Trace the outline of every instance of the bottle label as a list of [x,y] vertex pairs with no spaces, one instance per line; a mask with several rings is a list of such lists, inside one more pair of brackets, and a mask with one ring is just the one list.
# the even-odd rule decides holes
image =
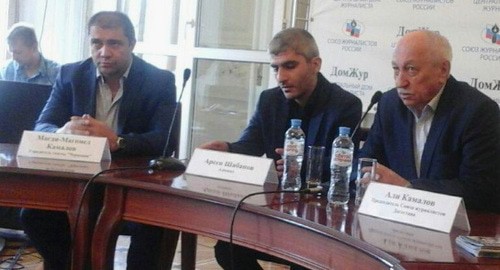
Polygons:
[[353,150],[341,148],[334,148],[332,155],[332,164],[330,165],[335,165],[344,167],[353,165],[352,164],[353,154]]
[[290,156],[295,156],[302,155],[304,150],[304,145],[296,140],[290,140],[286,142],[285,149],[285,155]]

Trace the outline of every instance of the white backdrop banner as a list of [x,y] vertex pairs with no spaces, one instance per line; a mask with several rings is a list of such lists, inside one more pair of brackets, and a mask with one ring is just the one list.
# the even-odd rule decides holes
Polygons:
[[451,73],[457,80],[464,81],[475,87],[500,104],[500,0],[311,0],[310,24],[308,29],[317,41],[323,62],[321,71],[329,81],[337,83],[360,98],[363,102],[364,110],[368,105],[372,95],[379,90],[384,92],[394,86],[391,62],[393,49],[397,41],[406,33],[421,29],[436,31],[448,38],[453,50],[453,56]]

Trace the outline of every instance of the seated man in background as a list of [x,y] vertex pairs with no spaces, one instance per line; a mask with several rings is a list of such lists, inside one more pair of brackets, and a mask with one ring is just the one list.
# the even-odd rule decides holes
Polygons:
[[467,208],[500,212],[500,113],[498,104],[476,89],[464,82],[460,82],[450,75],[452,55],[451,47],[446,38],[435,32],[423,30],[409,33],[402,37],[395,49],[392,62],[396,87],[384,94],[379,103],[376,115],[366,142],[361,151],[361,156],[376,158],[380,162],[377,171],[381,182],[403,186],[412,186],[419,189],[463,197]]
[[[7,42],[9,46],[9,50],[12,55],[12,60],[7,63],[0,71],[0,80],[16,81],[40,84],[52,85],[55,81],[56,76],[59,68],[58,64],[50,60],[44,58],[38,50],[38,43],[35,31],[31,26],[21,23],[17,23],[12,26],[7,37]],[[21,229],[21,225],[19,220],[20,208],[0,207],[0,227],[12,229]]]
[[12,26],[7,37],[7,42],[13,59],[5,65],[0,71],[0,80],[5,80],[26,82],[40,84],[52,85],[55,81],[60,66],[56,63],[43,57],[43,56],[38,49],[38,43],[34,28],[25,24],[19,23]]
[[[119,12],[99,12],[90,18],[88,25],[90,48],[92,57],[83,61],[62,66],[51,95],[37,122],[35,130],[40,131],[102,137],[106,137],[113,155],[160,155],[165,144],[176,101],[175,78],[171,72],[160,70],[132,54],[136,41],[133,25],[127,16]],[[69,268],[71,239],[67,215],[63,212],[23,209],[21,217],[25,231],[44,260],[45,269],[63,270]],[[131,235],[131,241],[127,261],[127,269],[154,269],[153,265],[158,262],[162,232],[162,228],[128,222],[126,228]],[[178,138],[174,138],[168,148],[167,155],[171,155]],[[90,209],[95,213],[100,209]]]
[[[238,141],[233,143],[221,141],[214,141],[203,144],[200,148],[260,156],[264,154],[269,158],[273,158],[276,162],[277,171],[281,173],[283,169],[283,161],[281,157],[283,153],[284,135],[290,124],[290,119],[297,118],[302,120],[301,127],[306,135],[306,150],[309,145],[326,146],[323,181],[329,181],[329,168],[332,142],[338,134],[339,126],[349,127],[353,130],[361,116],[361,101],[356,97],[335,84],[330,83],[320,72],[321,62],[317,45],[313,37],[306,30],[291,28],[282,31],[275,35],[268,46],[271,57],[271,66],[274,71],[279,86],[262,92],[255,113]],[[288,263],[269,255],[239,246],[234,246],[234,263],[235,269],[262,269],[256,259],[269,260],[284,263]],[[232,269],[228,242],[218,241],[215,251],[217,261],[225,269]],[[304,176],[306,166],[302,166],[302,176]],[[292,269],[303,269],[298,266],[292,265]],[[306,160],[302,164],[308,164]]]

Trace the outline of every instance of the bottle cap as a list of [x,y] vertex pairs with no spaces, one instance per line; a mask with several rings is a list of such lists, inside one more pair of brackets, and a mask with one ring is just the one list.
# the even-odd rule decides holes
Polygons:
[[301,119],[291,119],[291,126],[294,127],[300,127],[301,123]]
[[350,131],[350,128],[348,127],[339,127],[339,135],[349,135]]

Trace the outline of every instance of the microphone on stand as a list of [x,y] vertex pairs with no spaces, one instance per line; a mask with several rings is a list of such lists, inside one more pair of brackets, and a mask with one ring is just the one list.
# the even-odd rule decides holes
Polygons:
[[354,130],[351,135],[351,139],[353,138],[356,132],[360,126],[370,109],[377,103],[378,103],[382,96],[382,92],[380,91],[376,91],[378,92],[375,92],[371,99],[371,101],[368,107],[363,115],[357,124]]
[[163,155],[156,159],[151,160],[149,163],[149,168],[155,170],[165,170],[180,171],[184,171],[186,168],[185,164],[179,160],[173,157],[167,157],[166,153],[171,137],[174,124],[176,122],[176,118],[178,111],[179,104],[181,100],[186,84],[189,79],[191,75],[191,71],[189,68],[185,68],[183,75],[183,81],[181,93],[175,107],[172,119],[170,124],[166,142],[164,148]]

